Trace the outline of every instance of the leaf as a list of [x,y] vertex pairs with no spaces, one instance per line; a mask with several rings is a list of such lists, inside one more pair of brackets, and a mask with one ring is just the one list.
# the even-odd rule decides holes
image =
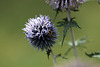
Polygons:
[[64,26],[65,22],[64,21],[60,21],[56,23],[58,24],[57,27],[61,27]]
[[96,57],[96,58],[100,58],[100,52],[90,53],[89,55],[85,50],[85,55],[86,55],[91,58]]
[[67,18],[64,18],[63,21],[57,22],[59,24],[57,26],[59,27],[63,26],[64,27],[63,34],[62,47],[63,45],[63,43],[66,36],[67,32],[70,27],[70,23],[68,22]]
[[56,58],[61,57],[61,54],[57,54],[56,57]]
[[83,37],[78,40],[78,46],[82,45],[88,42],[87,37],[87,36]]
[[65,55],[69,55],[68,54],[71,50],[73,47],[72,46],[69,48],[68,49],[65,53]]
[[63,43],[66,36],[67,32],[68,31],[70,27],[70,23],[66,23],[68,24],[65,24],[63,32],[63,36],[62,45],[63,47]]
[[[75,46],[78,47],[86,48],[83,44],[87,43],[88,42],[87,37],[88,36],[85,36],[77,40],[75,40]],[[65,55],[69,55],[67,54],[72,50],[73,46],[73,45],[71,41],[67,42],[70,47],[68,49],[65,53]]]
[[73,27],[80,28],[81,30],[81,28],[77,23],[77,22],[72,20],[71,23],[72,28]]
[[56,26],[60,27],[63,26],[64,27],[63,34],[62,47],[63,45],[63,43],[66,36],[67,32],[72,25],[72,27],[81,28],[77,23],[77,22],[72,19],[75,19],[75,17],[74,17],[72,18],[71,17],[71,22],[68,22],[68,19],[66,18],[63,19],[63,21],[57,22],[59,24]]
[[49,56],[51,52],[50,48],[49,50],[48,48],[46,52],[47,52],[48,60],[49,58]]
[[62,59],[67,59],[67,58],[62,56]]
[[67,58],[62,56],[61,54],[58,54],[57,53],[56,58],[60,57],[64,59],[68,59]]
[[69,23],[68,22],[67,18],[64,18],[63,21],[61,21],[57,22],[57,27],[62,27],[63,26],[64,28],[65,24]]
[[79,39],[82,41],[83,40],[87,40],[87,38],[89,37],[85,36]]
[[[88,42],[86,35],[85,37],[83,37],[77,40],[75,40],[75,45],[76,47],[80,46],[85,48],[85,46],[81,46],[84,44]],[[72,42],[70,42],[69,40],[68,45],[72,47],[72,45],[73,47]]]

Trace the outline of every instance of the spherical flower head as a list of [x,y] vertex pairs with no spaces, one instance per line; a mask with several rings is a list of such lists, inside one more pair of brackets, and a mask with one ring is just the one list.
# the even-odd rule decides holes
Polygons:
[[26,38],[29,40],[30,40],[30,44],[36,48],[44,50],[45,49],[47,49],[51,47],[55,44],[55,39],[57,38],[56,29],[50,20],[51,19],[47,16],[44,16],[40,15],[40,17],[31,18],[27,21],[29,22],[25,24],[26,27],[21,30],[25,31]]
[[63,9],[67,9],[68,7],[69,6],[71,10],[73,10],[79,7],[79,5],[84,3],[86,1],[84,0],[46,0],[46,3],[51,5],[51,8],[52,6],[54,10],[58,10],[62,11]]

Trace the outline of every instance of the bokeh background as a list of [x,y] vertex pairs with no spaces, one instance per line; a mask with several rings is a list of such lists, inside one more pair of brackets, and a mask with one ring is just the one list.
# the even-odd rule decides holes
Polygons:
[[[45,3],[45,0],[0,0],[0,67],[53,67],[53,60],[50,54],[49,61],[46,54],[46,51],[38,51],[36,48],[36,50],[32,47],[31,46],[27,40],[27,39],[24,38],[25,36],[22,30],[25,26],[24,27],[25,21],[26,23],[29,18],[35,17],[35,15],[39,16],[40,14],[44,15],[48,15],[49,16],[53,19],[55,15],[55,11],[53,11],[51,7]],[[81,11],[74,13],[73,11],[72,13],[72,17],[76,17],[76,19],[75,19],[82,28],[83,29],[78,29],[74,28],[75,32],[74,30],[75,35],[75,39],[78,39],[85,36],[88,36],[88,40],[90,40],[92,41],[83,45],[87,47],[87,50],[89,53],[94,52],[100,52],[100,6],[96,1],[92,1],[90,2],[86,2],[85,4],[81,5],[79,9]],[[63,47],[61,47],[61,43],[63,34],[63,27],[58,27],[59,36],[58,37],[57,45],[56,45],[52,48],[55,54],[63,53],[62,54],[64,57],[64,54],[67,50],[70,47],[67,45],[67,41],[70,41],[70,33],[67,34],[66,37]],[[84,49],[82,48],[77,48],[79,57],[80,59],[88,62],[91,64],[95,65],[100,64],[100,59],[96,58],[91,58],[87,57],[84,53]],[[57,64],[60,65],[64,63],[68,64],[70,60],[74,59],[74,57],[73,50],[71,50],[69,54],[66,56],[65,57],[69,58],[66,60],[61,58],[57,58]],[[65,12],[59,13],[55,22],[55,26],[57,25],[56,21],[57,22],[61,20],[66,17],[66,13]]]

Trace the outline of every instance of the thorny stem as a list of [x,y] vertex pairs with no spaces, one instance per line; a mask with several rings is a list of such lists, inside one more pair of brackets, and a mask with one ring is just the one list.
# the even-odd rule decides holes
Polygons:
[[[74,53],[76,60],[78,60],[78,56],[77,51],[75,44],[74,33],[72,26],[70,26],[70,32],[72,41]],[[69,24],[71,22],[71,18],[70,11],[70,6],[68,6],[67,13],[67,17]]]
[[53,58],[53,61],[55,65],[55,67],[57,67],[56,60],[56,58],[51,48],[50,47],[51,51],[51,54]]

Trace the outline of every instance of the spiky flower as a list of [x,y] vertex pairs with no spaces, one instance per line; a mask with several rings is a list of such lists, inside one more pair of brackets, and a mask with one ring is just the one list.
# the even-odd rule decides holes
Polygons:
[[73,10],[79,7],[80,4],[83,4],[85,0],[46,0],[46,3],[51,5],[51,8],[52,6],[54,10],[61,10],[69,8],[67,7],[69,6],[71,10]]
[[42,50],[47,49],[51,47],[55,44],[55,40],[57,35],[56,33],[56,29],[50,20],[50,17],[46,16],[39,15],[41,16],[39,17],[37,17],[28,19],[28,23],[25,24],[26,27],[21,30],[25,31],[26,39],[27,37],[29,41],[30,39],[30,44],[36,48],[40,49],[41,47]]

